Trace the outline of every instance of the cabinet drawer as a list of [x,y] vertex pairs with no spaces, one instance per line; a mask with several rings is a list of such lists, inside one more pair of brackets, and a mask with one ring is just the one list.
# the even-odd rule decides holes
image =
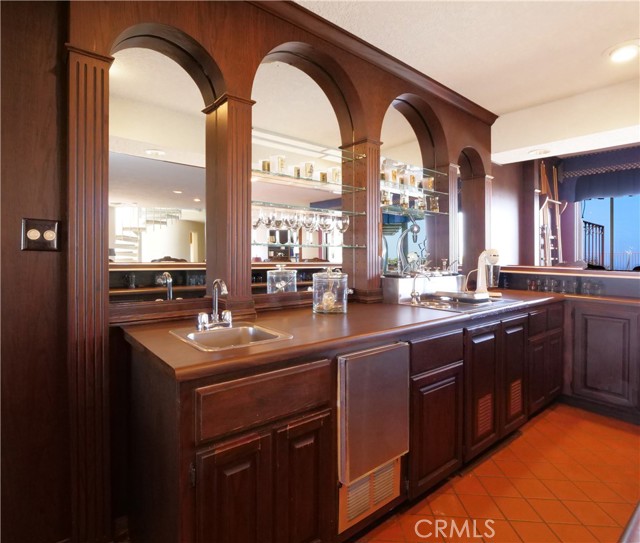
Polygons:
[[531,337],[546,332],[547,328],[547,308],[541,308],[533,311],[529,313],[529,336]]
[[331,363],[326,359],[308,364],[199,388],[195,390],[195,418],[196,442],[200,443],[217,437],[264,424],[282,417],[331,402]]
[[463,331],[460,330],[455,332],[426,339],[411,342],[411,375],[415,375],[423,372],[459,361],[463,359]]
[[563,304],[556,304],[550,305],[547,309],[548,314],[547,321],[547,329],[550,330],[558,329],[563,327],[564,315]]

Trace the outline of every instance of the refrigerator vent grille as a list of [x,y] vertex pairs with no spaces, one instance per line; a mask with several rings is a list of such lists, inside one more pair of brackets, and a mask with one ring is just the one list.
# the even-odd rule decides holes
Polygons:
[[339,492],[339,533],[356,524],[400,495],[401,469],[401,456],[379,467],[374,471],[349,485],[341,486]]
[[377,504],[393,495],[394,493],[394,469],[393,462],[384,466],[374,473],[374,504]]
[[370,489],[371,485],[370,478],[367,477],[349,486],[348,493],[347,516],[349,522],[369,509],[370,505]]

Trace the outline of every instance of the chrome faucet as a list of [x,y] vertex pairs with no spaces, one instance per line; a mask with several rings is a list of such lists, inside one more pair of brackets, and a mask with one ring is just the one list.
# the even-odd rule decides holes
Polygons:
[[421,301],[421,293],[416,290],[416,278],[420,276],[421,277],[426,277],[429,282],[431,279],[428,273],[418,271],[414,274],[413,279],[413,285],[411,294],[411,305],[419,305]]
[[230,312],[225,311],[221,317],[219,313],[219,295],[227,295],[228,291],[227,287],[225,283],[222,279],[214,279],[212,287],[213,306],[212,323],[228,322],[225,319],[226,314],[230,316]]
[[171,274],[168,272],[164,272],[162,275],[162,280],[163,284],[167,287],[167,295],[166,299],[168,300],[172,300],[173,298],[173,289],[172,284],[173,282]]
[[408,216],[412,224],[402,233],[397,242],[398,268],[398,275],[404,277],[409,264],[404,249],[403,242],[406,236],[411,232],[413,241],[415,244],[417,241],[419,231],[420,233],[420,228],[413,217],[409,214]]
[[221,279],[215,279],[212,286],[213,312],[211,316],[208,313],[204,312],[199,313],[197,317],[197,331],[203,331],[210,330],[214,328],[223,327],[232,327],[232,314],[230,310],[224,310],[220,316],[219,311],[219,295],[226,295],[228,292],[225,282]]

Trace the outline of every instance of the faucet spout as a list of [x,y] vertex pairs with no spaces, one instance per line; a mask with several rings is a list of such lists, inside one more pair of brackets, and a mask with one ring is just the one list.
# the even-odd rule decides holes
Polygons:
[[166,299],[168,300],[172,300],[173,298],[173,289],[172,284],[173,282],[171,274],[168,272],[164,272],[162,275],[163,283],[166,285],[167,289],[167,295]]
[[215,279],[212,286],[213,308],[213,313],[212,317],[214,323],[221,322],[221,318],[219,312],[219,295],[227,295],[228,291],[227,287],[225,283],[222,279]]

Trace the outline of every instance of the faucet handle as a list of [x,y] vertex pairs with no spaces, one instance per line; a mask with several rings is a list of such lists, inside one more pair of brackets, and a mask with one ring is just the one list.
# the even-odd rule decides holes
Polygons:
[[206,330],[209,324],[209,314],[204,312],[199,312],[197,318],[197,327],[198,331],[201,331]]
[[222,322],[227,323],[230,325],[232,324],[232,312],[229,310],[224,310],[222,313]]

